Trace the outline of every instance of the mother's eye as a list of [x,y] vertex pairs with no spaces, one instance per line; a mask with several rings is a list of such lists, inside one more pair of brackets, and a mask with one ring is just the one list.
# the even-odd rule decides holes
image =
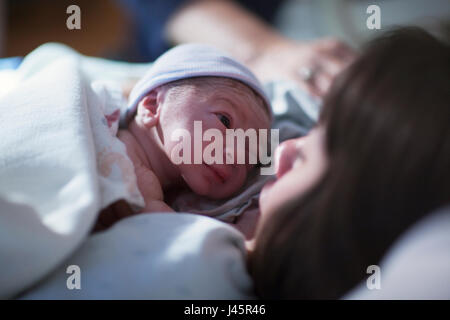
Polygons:
[[217,115],[219,119],[226,128],[230,128],[231,122],[228,116],[221,114],[219,114]]

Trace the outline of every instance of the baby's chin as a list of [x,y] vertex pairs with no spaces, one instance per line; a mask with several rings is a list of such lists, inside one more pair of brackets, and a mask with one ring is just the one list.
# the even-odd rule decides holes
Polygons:
[[238,190],[238,188],[234,189],[229,189],[229,186],[223,185],[218,185],[212,182],[208,181],[202,177],[204,181],[197,181],[201,179],[199,179],[196,181],[188,181],[186,178],[185,180],[190,189],[195,193],[206,198],[215,200],[219,200],[228,198],[235,194]]
[[232,196],[235,192],[236,191],[231,191],[223,192],[219,190],[216,190],[221,187],[219,186],[215,186],[217,187],[212,186],[205,189],[201,188],[201,190],[195,190],[191,188],[195,193],[210,199],[215,200],[219,200],[228,198]]
[[230,191],[226,193],[221,193],[213,192],[208,194],[207,197],[211,199],[218,200],[225,199],[229,198],[234,195],[236,191]]

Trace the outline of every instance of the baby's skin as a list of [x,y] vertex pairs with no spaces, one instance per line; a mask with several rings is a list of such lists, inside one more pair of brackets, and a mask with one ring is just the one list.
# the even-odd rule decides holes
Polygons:
[[[128,155],[134,166],[138,187],[145,201],[145,208],[139,212],[172,212],[172,208],[164,202],[164,193],[188,187],[197,194],[214,199],[222,199],[232,196],[244,185],[248,175],[254,164],[237,164],[237,148],[230,151],[234,153],[234,163],[228,164],[224,159],[223,164],[194,164],[194,140],[191,144],[192,162],[177,164],[170,160],[172,153],[179,143],[171,138],[175,130],[184,129],[194,137],[194,121],[201,121],[203,131],[214,128],[219,130],[225,138],[225,129],[255,129],[257,133],[261,129],[270,129],[270,117],[261,100],[254,92],[245,85],[237,81],[223,78],[197,78],[187,84],[176,86],[162,86],[155,89],[139,101],[136,114],[125,130],[119,130],[117,137],[125,144]],[[95,230],[100,230],[108,227],[120,219],[135,214],[124,200],[120,200],[102,211],[99,216]],[[201,141],[203,150],[210,142]],[[203,85],[204,79],[208,79],[208,85]],[[227,155],[224,142],[224,157]]]

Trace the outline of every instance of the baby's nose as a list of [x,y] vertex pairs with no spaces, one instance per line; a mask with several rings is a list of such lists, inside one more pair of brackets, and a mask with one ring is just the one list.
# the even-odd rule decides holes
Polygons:
[[232,148],[225,146],[224,153],[224,163],[227,164],[232,164],[236,163],[236,157],[234,156],[234,152],[233,148]]
[[245,146],[240,146],[242,147],[235,146],[235,148],[225,147],[223,152],[224,158],[224,163],[237,165],[238,164],[242,165],[247,164],[256,164],[257,160],[257,153],[254,149],[248,150],[249,149]]
[[254,165],[258,163],[260,155],[263,149],[258,143],[258,139],[241,139],[237,138],[230,143],[226,142],[223,146],[223,153],[224,163],[228,164],[243,165]]

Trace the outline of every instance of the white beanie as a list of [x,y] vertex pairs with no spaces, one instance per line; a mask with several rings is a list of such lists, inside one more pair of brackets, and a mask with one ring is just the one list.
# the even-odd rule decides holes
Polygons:
[[257,92],[264,101],[269,114],[272,116],[269,99],[267,97],[261,84],[249,69],[229,56],[217,49],[208,45],[191,43],[177,46],[168,51],[159,57],[150,68],[148,72],[139,80],[130,93],[128,106],[125,114],[122,115],[121,124],[126,126],[126,124],[135,114],[139,101],[154,89],[164,84],[178,80],[195,77],[211,76],[231,78],[242,82]]

